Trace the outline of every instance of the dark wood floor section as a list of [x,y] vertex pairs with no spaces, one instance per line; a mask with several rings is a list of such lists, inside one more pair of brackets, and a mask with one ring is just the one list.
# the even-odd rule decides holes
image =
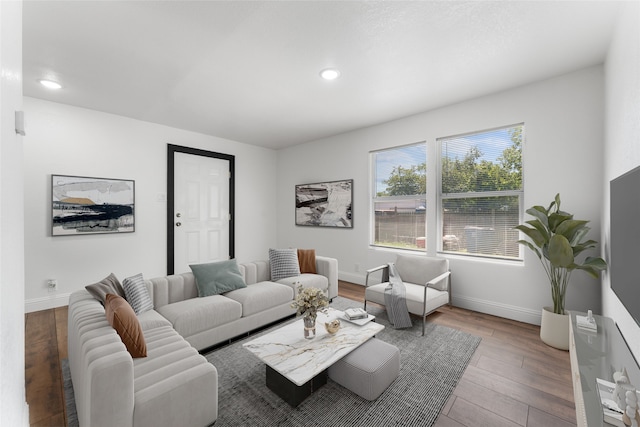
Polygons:
[[25,367],[26,399],[29,407],[30,426],[65,426],[63,387],[60,364],[61,360],[67,358],[67,306],[54,309],[29,313],[25,316]]
[[[465,426],[484,427],[517,426],[534,427],[575,426],[576,420],[568,352],[557,350],[545,345],[539,338],[539,327],[519,322],[462,309],[446,307],[439,310],[428,317],[429,321],[464,331],[481,337],[482,341],[453,394],[443,409],[435,425],[439,427],[456,427]],[[25,321],[26,333],[25,363],[26,395],[29,406],[31,426],[65,426],[64,402],[60,366],[60,360],[67,358],[67,306],[28,314]],[[363,302],[364,287],[340,281],[338,295]]]

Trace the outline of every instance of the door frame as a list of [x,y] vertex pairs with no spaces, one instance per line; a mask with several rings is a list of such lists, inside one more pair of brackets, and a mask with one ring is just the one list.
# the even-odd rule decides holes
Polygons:
[[175,213],[174,208],[174,202],[175,198],[174,189],[175,153],[182,153],[206,157],[221,159],[229,161],[229,212],[230,216],[229,223],[229,254],[230,258],[235,258],[235,190],[235,156],[232,155],[170,144],[166,144],[168,148],[167,180],[167,275],[174,274],[174,248],[175,238],[174,217]]

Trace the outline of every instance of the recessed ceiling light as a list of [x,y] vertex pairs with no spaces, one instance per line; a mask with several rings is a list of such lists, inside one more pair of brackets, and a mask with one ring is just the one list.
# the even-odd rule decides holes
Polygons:
[[330,68],[328,68],[321,71],[320,74],[321,77],[326,80],[333,80],[337,79],[340,75],[340,72],[336,69]]
[[39,80],[39,83],[46,87],[50,89],[61,89],[62,87],[63,86],[59,83],[51,80],[44,79],[40,79],[42,80]]

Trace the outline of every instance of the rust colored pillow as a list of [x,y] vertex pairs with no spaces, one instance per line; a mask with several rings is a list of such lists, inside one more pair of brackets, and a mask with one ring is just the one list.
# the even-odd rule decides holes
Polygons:
[[105,300],[105,310],[107,319],[113,328],[116,330],[125,346],[133,358],[146,357],[147,355],[146,343],[144,337],[139,321],[133,309],[125,299],[117,295],[111,294],[107,294]]
[[316,255],[314,249],[298,249],[297,251],[299,264],[300,268],[300,273],[308,273],[317,274],[316,265]]

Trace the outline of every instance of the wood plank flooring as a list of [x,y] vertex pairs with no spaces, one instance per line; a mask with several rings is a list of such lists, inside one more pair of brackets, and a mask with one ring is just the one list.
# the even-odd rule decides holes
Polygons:
[[67,306],[58,308],[25,314],[25,367],[26,399],[29,406],[30,426],[65,426],[64,399],[60,360],[67,358]]
[[[575,426],[576,420],[568,352],[557,350],[545,345],[539,338],[539,327],[523,323],[458,308],[447,308],[439,310],[428,317],[429,321],[464,331],[481,337],[482,341],[453,394],[443,409],[436,423],[435,427],[458,427],[462,426],[487,427],[513,426],[536,427],[556,427]],[[25,320],[26,335],[25,362],[26,399],[29,406],[31,426],[65,426],[64,402],[60,364],[61,360],[67,358],[67,306],[27,314]],[[364,287],[340,281],[338,295],[363,302]]]

